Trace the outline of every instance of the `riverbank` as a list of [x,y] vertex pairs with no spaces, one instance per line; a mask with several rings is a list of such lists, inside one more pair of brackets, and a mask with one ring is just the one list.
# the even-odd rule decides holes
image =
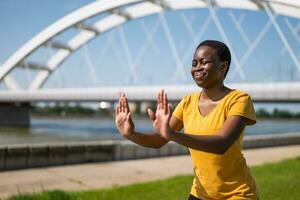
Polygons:
[[[147,158],[180,155],[188,154],[188,148],[173,142],[170,142],[159,149],[146,148],[135,144],[126,140],[108,140],[106,141],[80,142],[70,143],[61,143],[51,144],[47,143],[14,145],[0,146],[0,170],[9,170],[53,166],[75,164],[81,163],[98,162]],[[243,142],[243,148],[245,149],[289,145],[300,144],[300,133],[289,133],[287,134],[259,135],[245,136]]]
[[[0,198],[6,198],[12,195],[24,193],[34,193],[58,189],[68,191],[77,191],[104,188],[110,188],[110,187],[163,179],[179,175],[191,175],[193,172],[190,157],[186,155],[182,156],[178,156],[146,159],[126,161],[121,161],[91,164],[85,164],[69,166],[44,168],[36,169],[2,172],[0,174]],[[291,146],[286,146],[266,148],[251,149],[245,150],[243,152],[246,158],[248,165],[252,166],[275,162],[285,159],[300,156],[300,145],[293,145]]]
[[[112,118],[78,118],[74,117],[70,118],[41,118],[32,118],[30,127],[26,128],[6,127],[0,127],[0,146],[22,144],[30,144],[49,143],[54,144],[58,142],[63,142],[68,143],[68,142],[91,141],[114,140],[122,139],[115,126],[114,119]],[[300,132],[300,120],[285,120],[287,119],[280,120],[258,119],[258,123],[253,126],[246,127],[246,135],[259,135],[280,134]],[[136,131],[148,133],[153,131],[152,125],[148,118],[134,118]]]
[[[33,119],[73,119],[97,119],[95,120],[102,119],[114,119],[114,113],[107,115],[67,115],[66,116],[54,114],[50,115],[46,115],[32,114],[29,116]],[[277,120],[279,121],[284,120],[289,121],[287,120],[292,120],[299,121],[300,119],[300,117],[296,118],[290,118],[272,117],[257,117],[257,120]],[[135,114],[137,113],[133,114],[133,118],[147,119],[147,120],[149,119],[147,115],[148,114]]]

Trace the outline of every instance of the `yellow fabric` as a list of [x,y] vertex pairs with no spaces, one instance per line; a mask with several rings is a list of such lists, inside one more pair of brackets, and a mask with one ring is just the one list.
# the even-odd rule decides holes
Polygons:
[[[257,190],[255,180],[251,175],[243,155],[241,152],[242,148],[242,144],[243,132],[237,141],[222,155],[215,154],[197,150],[189,149],[193,164],[195,176],[191,190],[191,194],[203,200],[210,199],[227,199],[257,199]],[[198,103],[200,93],[198,92],[184,97],[173,112],[173,116],[174,116],[183,122],[184,128],[184,132],[188,134],[205,135],[216,135],[223,125],[227,117],[234,115],[243,116],[249,119],[248,121],[248,125],[256,124],[256,116],[250,96],[246,93],[238,90],[233,90],[219,101],[217,106],[208,114],[204,116],[199,112]]]

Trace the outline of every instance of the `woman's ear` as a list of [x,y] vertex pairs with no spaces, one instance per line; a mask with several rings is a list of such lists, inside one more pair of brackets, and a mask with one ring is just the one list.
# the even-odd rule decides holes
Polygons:
[[222,63],[221,61],[220,69],[223,75],[224,77],[227,70],[228,66],[228,61],[223,61]]

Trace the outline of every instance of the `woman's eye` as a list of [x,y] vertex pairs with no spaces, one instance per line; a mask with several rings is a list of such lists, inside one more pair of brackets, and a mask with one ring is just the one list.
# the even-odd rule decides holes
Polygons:
[[192,62],[192,67],[196,67],[197,66],[197,62]]
[[201,62],[200,60],[200,65],[203,66],[207,64],[207,62],[202,60]]

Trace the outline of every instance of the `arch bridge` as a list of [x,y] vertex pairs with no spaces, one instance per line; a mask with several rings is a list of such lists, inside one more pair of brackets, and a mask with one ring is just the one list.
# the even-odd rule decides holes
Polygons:
[[[300,19],[300,2],[295,0],[185,0],[98,0],[76,10],[47,27],[35,36],[21,47],[0,66],[0,81],[4,84],[7,89],[0,91],[0,102],[7,102],[57,101],[65,100],[80,101],[112,100],[117,98],[120,92],[124,91],[129,93],[129,97],[138,100],[153,100],[153,94],[160,88],[164,87],[169,93],[171,98],[175,100],[180,98],[184,94],[197,88],[191,85],[173,86],[158,86],[160,87],[149,86],[115,87],[79,89],[46,89],[42,87],[49,78],[62,64],[67,59],[80,48],[104,33],[121,25],[132,20],[172,10],[203,8],[207,8],[211,18],[225,43],[231,48],[231,44],[217,13],[215,8],[219,8],[242,9],[256,11],[264,11],[270,19],[263,29],[259,37],[254,43],[250,45],[246,54],[244,60],[254,51],[262,36],[270,26],[273,26],[293,63],[297,69],[297,73],[300,73],[300,65],[299,60],[296,55],[276,20],[276,15],[284,15]],[[232,86],[248,91],[252,95],[254,100],[265,102],[299,102],[300,98],[299,83],[291,82],[290,83],[256,84],[238,84]],[[21,88],[22,84],[12,76],[12,71],[21,68],[36,71],[36,75],[32,80],[27,88]],[[56,51],[49,59],[42,63],[30,59],[30,55],[39,49],[45,47]],[[161,15],[161,20],[170,44],[172,52],[177,63],[181,63],[176,49],[163,15]],[[243,77],[244,75],[242,67],[243,60],[239,60],[235,52],[232,50],[232,58],[235,68],[233,74],[237,74]],[[73,37],[65,41],[58,41],[56,37],[70,29],[75,29],[79,32]],[[128,69],[133,78],[136,75],[134,66],[129,64]],[[87,20],[98,15],[100,19],[92,24],[88,24]],[[300,45],[300,40],[295,32],[295,28],[291,27],[292,32]],[[177,70],[182,70],[182,65],[178,64]],[[244,31],[239,29],[242,36]],[[240,26],[236,23],[237,28]]]

